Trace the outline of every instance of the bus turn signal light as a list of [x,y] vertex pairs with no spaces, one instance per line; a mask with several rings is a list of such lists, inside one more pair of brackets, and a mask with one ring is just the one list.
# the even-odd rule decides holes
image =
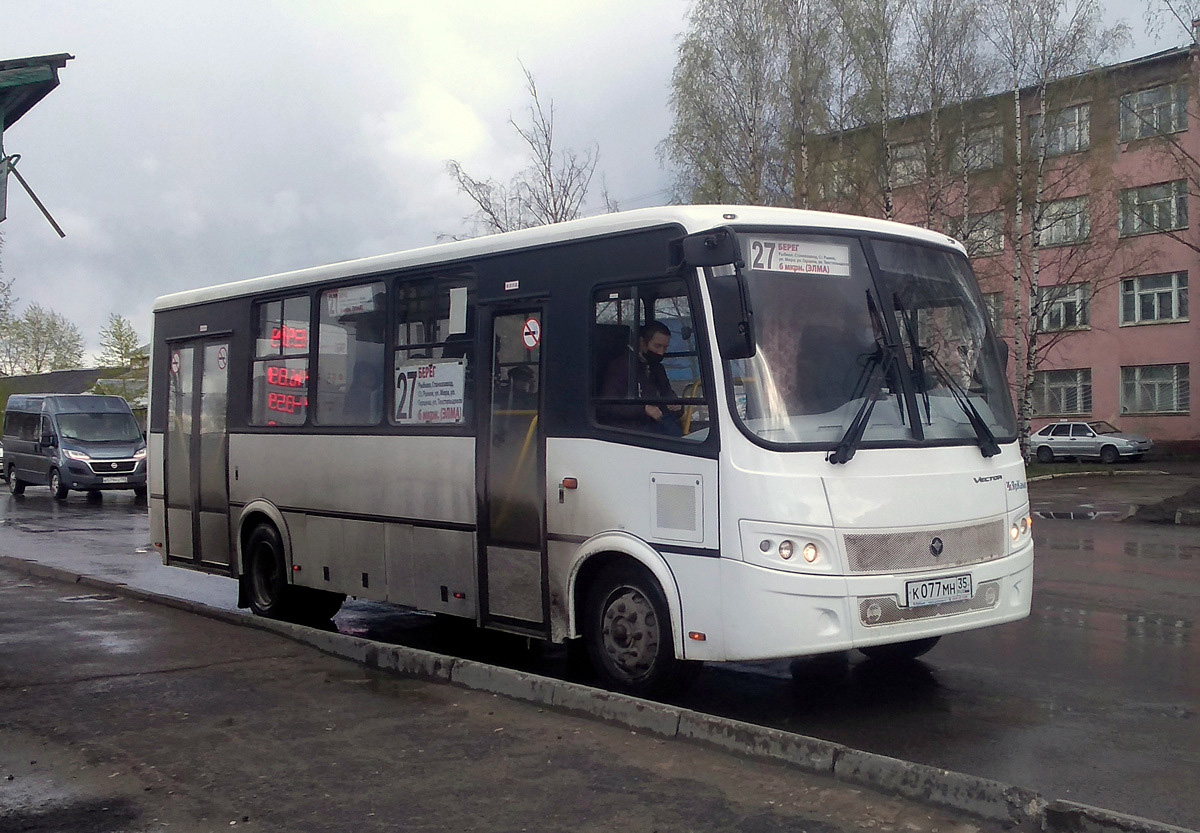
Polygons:
[[699,641],[701,642],[706,641],[706,634],[701,632],[693,632],[688,632],[688,638],[694,641]]

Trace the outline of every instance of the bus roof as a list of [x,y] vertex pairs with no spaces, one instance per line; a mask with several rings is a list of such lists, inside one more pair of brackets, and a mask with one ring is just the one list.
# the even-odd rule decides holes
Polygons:
[[792,226],[905,236],[920,241],[962,249],[961,245],[948,236],[914,226],[860,216],[788,208],[724,205],[697,205],[647,208],[592,217],[320,266],[179,292],[159,297],[152,306],[155,312],[194,304],[318,283],[348,277],[464,260],[499,253],[612,234],[673,225],[681,227],[689,234],[721,226]]

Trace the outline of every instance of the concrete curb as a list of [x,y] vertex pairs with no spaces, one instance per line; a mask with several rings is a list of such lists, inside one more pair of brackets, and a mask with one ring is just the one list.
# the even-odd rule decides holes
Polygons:
[[332,655],[378,669],[495,694],[595,718],[662,737],[703,743],[738,755],[775,761],[846,783],[961,812],[1011,827],[1054,833],[1196,833],[1187,829],[1069,801],[1048,800],[1034,791],[986,779],[853,749],[831,742],[523,672],[329,631],[208,607],[200,603],[154,593],[0,553],[0,566],[36,577],[79,584],[171,607],[233,624],[273,632]]
[[1158,475],[1167,476],[1169,472],[1158,470],[1113,470],[1109,471],[1089,471],[1065,472],[1035,476],[1028,478],[1028,482],[1038,482],[1062,478],[1085,477],[1113,477]]

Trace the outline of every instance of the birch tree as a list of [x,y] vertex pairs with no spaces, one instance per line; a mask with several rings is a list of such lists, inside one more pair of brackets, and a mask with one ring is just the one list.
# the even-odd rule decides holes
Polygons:
[[794,4],[771,0],[696,0],[690,9],[671,82],[670,104],[674,117],[670,132],[659,150],[676,171],[676,194],[683,202],[723,202],[757,204],[791,204],[793,187],[786,174],[786,126],[791,120],[787,112],[786,81],[790,78],[785,36],[785,12]]
[[[1037,366],[1045,353],[1038,344],[1045,316],[1035,305],[1049,294],[1043,292],[1042,253],[1044,245],[1057,242],[1043,239],[1048,229],[1063,222],[1061,200],[1047,198],[1048,131],[1055,108],[1047,106],[1050,88],[1063,92],[1071,86],[1062,80],[1099,64],[1107,53],[1120,47],[1128,33],[1123,24],[1105,28],[1102,23],[1102,11],[1097,0],[1001,0],[994,8],[993,24],[985,33],[1009,74],[1013,144],[1010,239],[1013,245],[1012,272],[1016,403],[1022,450],[1027,450],[1033,408],[1032,385]],[[1057,178],[1063,190],[1097,191],[1095,183],[1083,182],[1060,169]],[[1032,159],[1027,158],[1025,130],[1028,115],[1039,115]],[[1108,258],[1095,260],[1095,273],[1086,277],[1100,279]],[[1048,281],[1053,287],[1067,284],[1062,269]],[[1064,258],[1078,267],[1079,258]],[[1032,96],[1022,94],[1025,87],[1032,89]],[[1071,273],[1081,278],[1076,267]],[[1056,265],[1065,259],[1058,255]]]

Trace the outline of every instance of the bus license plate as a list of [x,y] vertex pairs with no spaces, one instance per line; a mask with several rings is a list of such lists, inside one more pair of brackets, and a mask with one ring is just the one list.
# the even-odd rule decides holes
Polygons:
[[102,477],[102,483],[107,484],[116,484],[128,482],[126,477]]
[[926,580],[910,581],[905,584],[907,607],[924,606],[972,599],[973,594],[973,585],[971,573]]

